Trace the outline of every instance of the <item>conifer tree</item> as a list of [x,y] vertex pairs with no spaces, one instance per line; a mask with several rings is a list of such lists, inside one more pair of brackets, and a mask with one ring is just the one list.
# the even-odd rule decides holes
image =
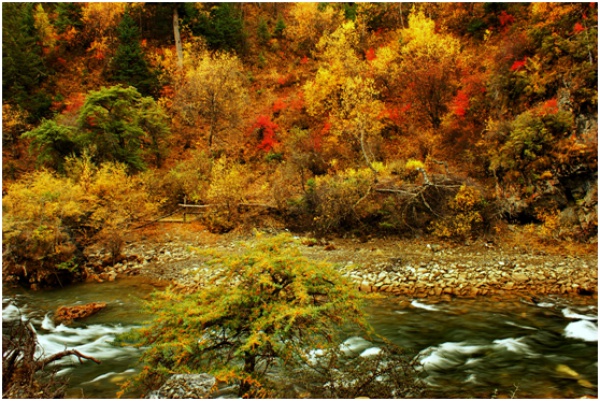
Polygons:
[[123,16],[117,30],[119,45],[112,61],[111,80],[117,82],[133,86],[144,96],[155,95],[159,85],[157,75],[150,67],[145,59],[143,50],[140,43],[141,36],[139,28],[128,10]]
[[57,16],[54,22],[54,25],[57,29],[57,33],[62,33],[66,31],[69,27],[73,27],[80,30],[83,26],[82,17],[82,8],[80,4],[76,3],[65,2],[61,2],[56,4],[55,12]]
[[47,115],[50,105],[50,100],[45,92],[41,91],[39,87],[49,74],[43,59],[41,46],[39,46],[40,39],[35,27],[33,3],[2,3],[2,78],[3,100],[16,104],[29,112],[32,118],[36,120]]

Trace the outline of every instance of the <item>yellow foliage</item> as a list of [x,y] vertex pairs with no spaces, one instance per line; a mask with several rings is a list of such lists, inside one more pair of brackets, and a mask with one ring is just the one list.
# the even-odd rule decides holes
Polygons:
[[435,33],[435,22],[425,16],[422,11],[416,12],[413,11],[409,17],[409,28],[405,29],[401,31],[402,39],[404,43],[401,49],[402,55],[418,58],[434,59],[439,62],[449,58],[453,59],[460,53],[460,44],[459,40],[449,35]]
[[173,109],[178,112],[180,117],[187,125],[194,126],[198,124],[199,120],[207,124],[209,129],[208,138],[208,143],[210,147],[214,140],[218,140],[220,134],[229,131],[239,123],[248,98],[248,92],[246,88],[246,79],[243,73],[243,65],[236,55],[223,52],[214,54],[204,53],[195,56],[194,62],[195,66],[187,69],[184,82],[180,83],[176,91],[177,95],[173,104]]
[[297,44],[297,50],[302,51],[310,51],[320,39],[321,35],[334,31],[344,19],[342,10],[335,10],[331,7],[327,7],[323,10],[319,10],[319,3],[309,2],[299,2],[293,4],[289,13],[289,22],[285,30],[285,34],[289,40]]
[[441,238],[457,240],[463,240],[470,237],[475,234],[477,230],[483,222],[483,217],[481,214],[480,209],[483,199],[479,190],[463,184],[450,204],[451,215],[433,223],[433,234]]
[[43,8],[42,4],[38,3],[35,8],[34,17],[34,26],[37,30],[43,45],[52,49],[56,43],[56,33],[53,26],[50,22],[48,15]]
[[229,206],[244,200],[244,190],[246,186],[246,178],[241,166],[236,164],[228,164],[227,159],[223,157],[215,161],[212,169],[211,178],[211,184],[208,190],[207,197],[212,202],[225,203]]
[[406,162],[405,166],[405,170],[410,172],[413,171],[414,171],[419,168],[424,169],[425,167],[424,163],[420,161],[414,159],[410,159]]

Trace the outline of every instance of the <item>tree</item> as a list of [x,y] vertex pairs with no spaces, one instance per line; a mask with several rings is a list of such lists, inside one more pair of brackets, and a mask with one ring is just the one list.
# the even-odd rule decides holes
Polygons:
[[56,19],[53,21],[54,25],[57,29],[57,32],[61,34],[67,31],[71,27],[80,30],[83,28],[82,15],[82,8],[81,4],[68,2],[60,2],[56,4],[55,11],[57,15]]
[[383,127],[379,119],[383,109],[383,104],[378,98],[378,92],[373,79],[364,77],[368,67],[365,61],[359,59],[357,52],[358,42],[358,35],[354,22],[350,21],[340,26],[335,32],[323,36],[317,45],[317,49],[321,51],[320,58],[322,62],[314,79],[305,84],[304,91],[307,104],[307,110],[310,115],[321,117],[328,116],[332,126],[332,133],[356,143],[367,166],[373,171],[371,151],[368,145],[368,139],[377,136]]
[[212,55],[204,54],[196,66],[187,71],[186,76],[177,93],[174,108],[178,110],[184,122],[191,127],[198,124],[198,118],[208,126],[207,146],[211,149],[216,139],[222,140],[221,135],[224,131],[233,129],[239,124],[247,99],[246,80],[242,73],[243,69],[242,63],[235,55],[219,52]]
[[205,5],[203,4],[195,5],[195,10],[188,9],[188,13],[197,17],[192,19],[190,26],[193,33],[201,35],[205,38],[208,45],[211,50],[234,51],[241,55],[246,51],[246,34],[240,6],[233,3],[214,3]]
[[404,44],[400,50],[401,61],[400,72],[400,82],[409,89],[410,98],[418,107],[419,114],[430,123],[433,129],[438,129],[447,110],[447,105],[454,95],[458,69],[457,64],[460,51],[459,41],[449,35],[441,33],[436,33],[435,22],[425,17],[422,11],[413,11],[409,17],[409,28],[402,30],[401,40]]
[[111,80],[133,86],[144,96],[155,95],[159,85],[157,74],[151,70],[145,58],[140,43],[141,36],[138,26],[131,16],[129,10],[126,10],[118,27],[117,32],[119,44],[112,61]]
[[151,98],[145,98],[133,87],[125,88],[118,85],[108,88],[103,88],[98,91],[90,92],[79,114],[77,122],[78,130],[78,139],[84,147],[94,147],[95,161],[112,161],[124,163],[133,171],[140,171],[145,169],[142,146],[152,136],[150,143],[156,143],[153,148],[158,149],[159,138],[170,133],[165,127],[166,116]]
[[328,263],[312,261],[302,256],[293,239],[287,233],[275,237],[262,239],[253,244],[246,244],[244,253],[235,255],[209,251],[202,253],[209,257],[209,264],[222,272],[204,288],[188,293],[177,292],[171,289],[155,294],[148,307],[156,317],[147,326],[135,330],[128,340],[135,339],[136,346],[147,347],[142,357],[145,366],[137,380],[151,387],[156,387],[173,372],[209,372],[226,381],[240,380],[239,396],[273,396],[268,391],[270,386],[267,374],[276,365],[290,367],[308,364],[310,350],[319,349],[323,351],[340,346],[341,326],[367,330],[368,326],[359,306],[364,298],[353,285]]
[[43,117],[48,115],[51,102],[46,93],[40,87],[49,75],[49,71],[45,65],[40,44],[41,39],[35,26],[34,13],[35,3],[2,3],[2,79],[3,99],[28,111],[32,119],[36,121]]
[[58,124],[55,120],[44,120],[41,125],[34,129],[23,134],[22,137],[32,139],[31,147],[37,150],[38,154],[38,163],[47,165],[59,171],[63,170],[64,159],[73,154],[78,154],[81,150],[79,144],[75,141],[74,134],[74,128]]
[[[344,19],[343,12],[327,5],[326,3],[304,2],[297,2],[292,5],[289,14],[290,19],[285,31],[285,36],[296,45],[296,50],[300,53],[305,55],[314,50],[316,45],[323,34],[332,33],[341,24]],[[326,7],[321,7],[324,3]]]
[[92,156],[94,162],[98,164],[107,161],[124,163],[133,172],[144,170],[146,166],[143,155],[149,154],[155,159],[155,163],[159,166],[166,151],[166,140],[170,134],[166,121],[166,115],[151,97],[142,97],[134,87],[125,88],[118,85],[90,92],[78,113],[75,125],[61,123],[63,116],[58,116],[53,120],[46,120],[39,127],[24,134],[23,137],[32,139],[32,147],[39,151],[38,161],[51,166],[60,171],[67,156],[80,155],[87,149]]

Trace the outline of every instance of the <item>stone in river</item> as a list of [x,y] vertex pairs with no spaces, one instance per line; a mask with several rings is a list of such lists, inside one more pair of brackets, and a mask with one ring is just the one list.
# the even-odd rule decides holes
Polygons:
[[158,391],[149,394],[148,398],[167,399],[203,399],[210,398],[211,391],[215,385],[216,381],[215,377],[204,373],[200,374],[176,374],[170,377],[161,387]]
[[61,322],[68,324],[77,319],[82,319],[87,317],[98,312],[106,307],[106,303],[102,303],[91,303],[83,305],[70,306],[62,306],[57,309],[55,316],[56,321]]

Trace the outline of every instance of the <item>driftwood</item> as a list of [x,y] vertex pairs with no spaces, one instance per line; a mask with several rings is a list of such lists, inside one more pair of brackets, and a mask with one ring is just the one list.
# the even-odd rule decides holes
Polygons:
[[98,359],[88,356],[74,349],[62,351],[42,359],[35,356],[38,345],[36,332],[30,322],[19,320],[3,324],[3,331],[2,352],[2,398],[63,398],[66,380],[55,377],[54,372],[44,370],[48,365],[65,357],[75,355],[81,364],[84,359],[100,364]]

